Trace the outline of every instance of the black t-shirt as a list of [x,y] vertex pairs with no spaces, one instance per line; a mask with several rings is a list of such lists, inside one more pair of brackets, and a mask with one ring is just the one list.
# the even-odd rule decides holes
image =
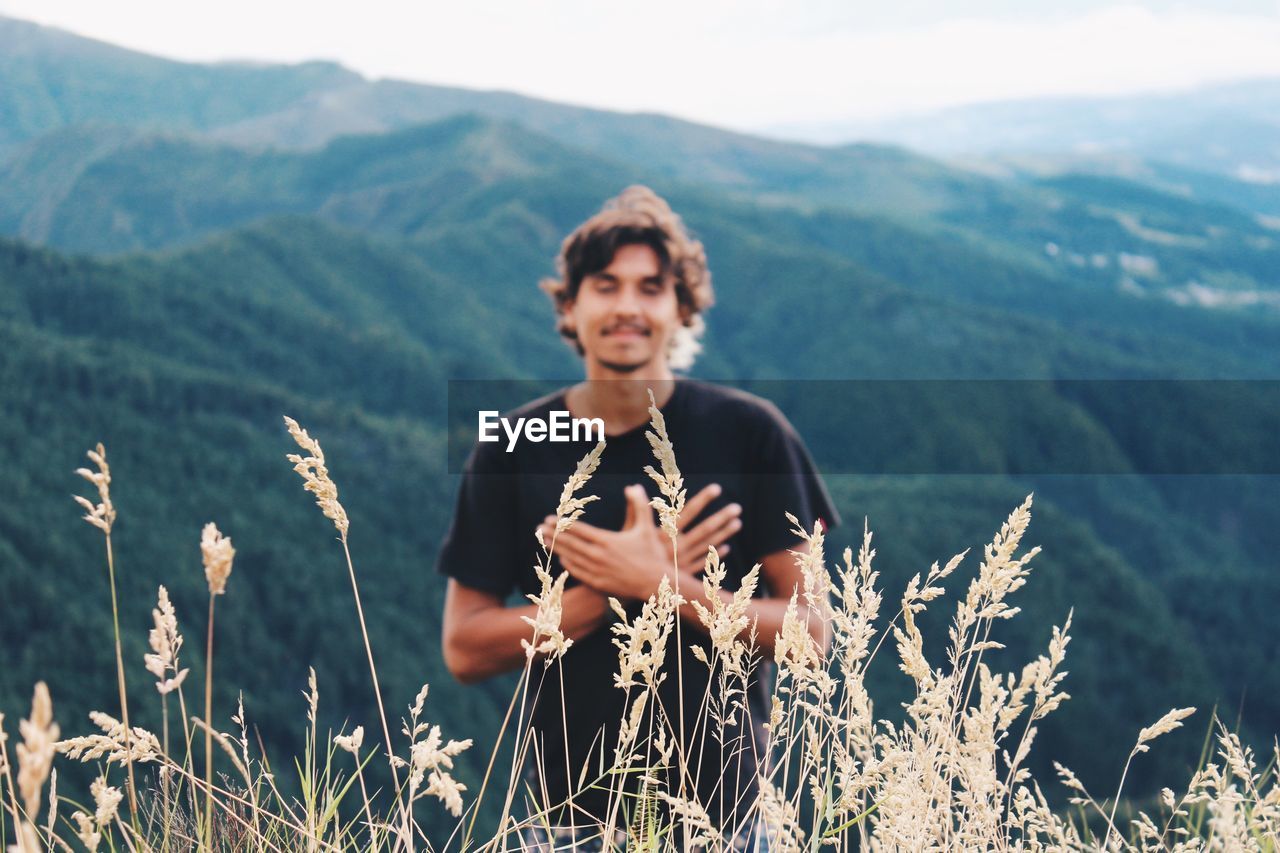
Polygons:
[[[838,515],[801,439],[775,405],[746,392],[680,377],[662,411],[689,498],[713,482],[723,488],[700,519],[733,502],[741,503],[743,527],[728,541],[725,588],[736,589],[751,567],[768,555],[799,544],[784,513],[791,512],[808,531],[819,518],[828,529],[839,523]],[[521,442],[508,454],[504,440],[476,444],[463,475],[454,518],[437,560],[437,570],[464,585],[501,596],[536,593],[542,588],[533,568],[543,555],[533,533],[545,516],[554,513],[565,481],[595,442]],[[533,670],[538,697],[531,710],[531,722],[539,747],[549,803],[564,802],[586,765],[588,783],[609,767],[626,707],[624,691],[614,686],[613,676],[618,670],[618,651],[608,624],[574,642],[561,661],[565,700],[561,709],[561,678],[552,667],[537,689],[542,667]],[[643,469],[647,464],[659,468],[645,435],[648,424],[608,438],[599,468],[579,495],[598,495],[600,500],[589,503],[581,520],[601,528],[620,529],[625,519],[625,486],[642,483],[651,497],[660,493]],[[697,737],[704,750],[698,784],[700,799],[714,818],[731,816],[754,799],[757,736],[741,726],[727,730],[723,752],[713,736]],[[709,641],[695,625],[681,625],[686,733],[691,734],[707,690],[707,668],[688,649],[699,642],[709,651]],[[657,692],[671,720],[678,720],[679,684],[674,668],[675,631],[667,646],[666,679]],[[550,411],[568,409],[563,390],[503,415],[509,419],[547,416]],[[585,789],[573,797],[578,809],[603,818],[608,796],[605,790]],[[759,683],[746,696],[754,725],[767,719],[764,694]],[[627,607],[631,617],[639,611],[639,602]],[[563,569],[553,560],[554,576]]]

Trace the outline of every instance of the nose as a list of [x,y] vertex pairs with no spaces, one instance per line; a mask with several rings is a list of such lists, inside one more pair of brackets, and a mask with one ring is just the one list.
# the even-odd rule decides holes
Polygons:
[[628,316],[633,316],[639,313],[639,302],[635,288],[624,286],[619,288],[618,296],[614,306],[615,312],[621,315]]

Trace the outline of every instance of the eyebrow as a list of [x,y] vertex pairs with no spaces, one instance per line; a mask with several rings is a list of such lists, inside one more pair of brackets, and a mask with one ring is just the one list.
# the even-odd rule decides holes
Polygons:
[[[619,279],[615,275],[602,271],[595,273],[587,274],[584,278],[591,278],[603,280],[608,282],[617,283]],[[659,283],[663,283],[667,278],[660,274],[653,276],[648,276],[641,280],[642,284]]]

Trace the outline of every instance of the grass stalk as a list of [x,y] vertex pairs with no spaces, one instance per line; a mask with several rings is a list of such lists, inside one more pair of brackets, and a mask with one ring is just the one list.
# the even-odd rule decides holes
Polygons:
[[111,535],[108,531],[105,536],[106,552],[109,572],[119,699],[124,734],[125,760],[127,771],[127,788],[132,822],[137,830],[137,798],[131,744],[132,735],[129,718],[126,679],[123,662],[118,602]]
[[[205,727],[205,778],[206,790],[204,818],[204,836],[206,845],[212,850],[213,775],[214,762],[211,731]],[[215,595],[211,592],[209,597],[207,636],[205,696],[205,722],[212,721],[212,714],[213,662],[214,642]]]
[[[359,623],[371,676],[374,693],[384,737],[388,757],[395,756],[375,663],[363,610],[355,570],[348,546],[347,535],[343,533],[341,541],[349,573]],[[400,785],[397,768],[392,763],[391,767],[394,785],[398,789]]]

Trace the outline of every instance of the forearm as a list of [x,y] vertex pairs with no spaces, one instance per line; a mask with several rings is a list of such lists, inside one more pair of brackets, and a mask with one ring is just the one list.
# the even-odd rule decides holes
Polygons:
[[[753,623],[756,631],[756,646],[764,657],[773,661],[777,636],[782,630],[790,599],[770,598],[753,598],[744,611],[749,624],[737,637],[745,643],[749,642]],[[701,581],[684,576],[681,580],[680,593],[687,601],[680,609],[681,618],[705,636],[709,635],[708,629],[702,622],[692,602],[696,601],[709,611],[712,606]],[[801,620],[806,620],[808,632],[818,644],[820,649],[825,650],[827,646],[825,621],[801,597],[797,602],[797,612]],[[733,601],[733,592],[722,589],[717,591],[719,598],[727,605]]]
[[[446,650],[447,664],[461,682],[471,683],[523,667],[528,657],[521,641],[533,641],[533,628],[521,617],[536,618],[537,605],[529,605],[488,609],[468,617],[453,634],[455,638]],[[564,590],[560,631],[568,638],[576,641],[598,629],[608,617],[610,611],[604,598],[588,587],[578,586]]]

